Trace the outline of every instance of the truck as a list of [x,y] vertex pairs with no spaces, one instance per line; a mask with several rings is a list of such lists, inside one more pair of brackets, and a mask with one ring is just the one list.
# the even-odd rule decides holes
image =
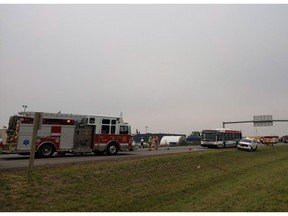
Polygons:
[[285,135],[281,137],[281,141],[284,143],[288,143],[288,135]]
[[[45,158],[52,157],[56,153],[60,155],[65,155],[66,153],[81,154],[93,153],[98,154],[104,153],[107,155],[116,155],[119,151],[132,150],[132,139],[131,128],[129,124],[124,122],[122,117],[87,115],[56,113],[49,113],[41,112],[41,126],[38,131],[37,135],[35,156]],[[5,144],[2,143],[0,147],[2,154],[15,154],[26,155],[30,153],[32,138],[34,116],[35,112],[19,112],[18,114],[10,117],[9,121],[9,125],[7,129],[7,139]]]
[[260,140],[262,144],[273,145],[278,143],[279,141],[279,136],[264,136],[260,137]]

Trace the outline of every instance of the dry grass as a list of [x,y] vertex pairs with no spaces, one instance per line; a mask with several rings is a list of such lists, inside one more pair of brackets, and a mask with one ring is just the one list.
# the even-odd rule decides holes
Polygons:
[[173,211],[181,212],[186,211],[191,212],[196,211],[204,212],[227,211],[231,212],[260,211],[268,212],[272,211],[281,212],[288,211],[288,145],[274,148],[263,148],[256,152],[250,152],[238,151],[234,149],[217,152],[201,152],[187,153],[134,160],[89,163],[76,165],[65,165],[57,167],[45,167],[39,168],[34,172],[32,185],[28,185],[26,181],[26,171],[17,171],[1,172],[0,177],[0,211],[51,212],[68,212],[75,211],[98,212],[102,211],[107,212],[154,212]]

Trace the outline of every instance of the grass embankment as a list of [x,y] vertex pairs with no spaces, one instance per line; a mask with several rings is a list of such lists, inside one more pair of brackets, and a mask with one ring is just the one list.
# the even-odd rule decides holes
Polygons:
[[0,211],[62,211],[91,211],[95,212],[104,211],[120,212],[167,211],[190,212],[195,211],[199,212],[224,211],[238,212],[251,211],[261,212],[274,211],[288,211],[288,145],[263,148],[256,152],[247,152],[235,150],[200,152],[187,153],[125,161],[97,162],[88,164],[68,165],[57,167],[47,167],[37,168],[33,174],[33,182],[31,188],[26,182],[26,171],[17,171],[1,172],[0,177]]

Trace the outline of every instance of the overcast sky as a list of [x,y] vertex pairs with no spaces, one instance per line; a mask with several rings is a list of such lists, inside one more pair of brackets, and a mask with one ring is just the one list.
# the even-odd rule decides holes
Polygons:
[[[253,115],[273,115],[273,119],[288,119],[288,90],[288,5],[199,5],[195,4],[185,5],[95,5],[0,5],[0,94],[1,98],[0,117],[0,127],[8,124],[9,116],[24,110],[22,105],[27,105],[27,111],[57,112],[83,114],[109,115],[118,116],[122,111],[124,120],[131,124],[133,133],[137,129],[141,132],[145,132],[145,126],[148,126],[148,132],[164,132],[189,134],[191,131],[222,127],[222,121],[238,121],[253,120]],[[281,135],[288,134],[288,122],[284,123],[274,123],[274,127],[260,127],[254,128],[252,124],[236,124],[225,126],[234,129],[241,129],[245,135]]]

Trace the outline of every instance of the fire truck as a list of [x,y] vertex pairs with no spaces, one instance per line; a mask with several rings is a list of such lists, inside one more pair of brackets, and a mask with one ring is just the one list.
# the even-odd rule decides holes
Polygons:
[[[90,115],[67,114],[57,113],[42,113],[41,124],[37,134],[36,149],[35,155],[38,157],[42,157],[46,158],[51,157],[56,153],[63,155],[67,153],[78,154],[94,153],[97,154],[106,153],[106,155],[116,155],[118,151],[127,150],[132,150],[132,138],[130,125],[124,122],[122,117],[114,117]],[[32,138],[34,116],[35,112],[19,112],[19,114],[10,117],[7,132],[7,139],[6,144],[2,144],[0,147],[2,154],[15,153],[23,155],[30,153]]]

